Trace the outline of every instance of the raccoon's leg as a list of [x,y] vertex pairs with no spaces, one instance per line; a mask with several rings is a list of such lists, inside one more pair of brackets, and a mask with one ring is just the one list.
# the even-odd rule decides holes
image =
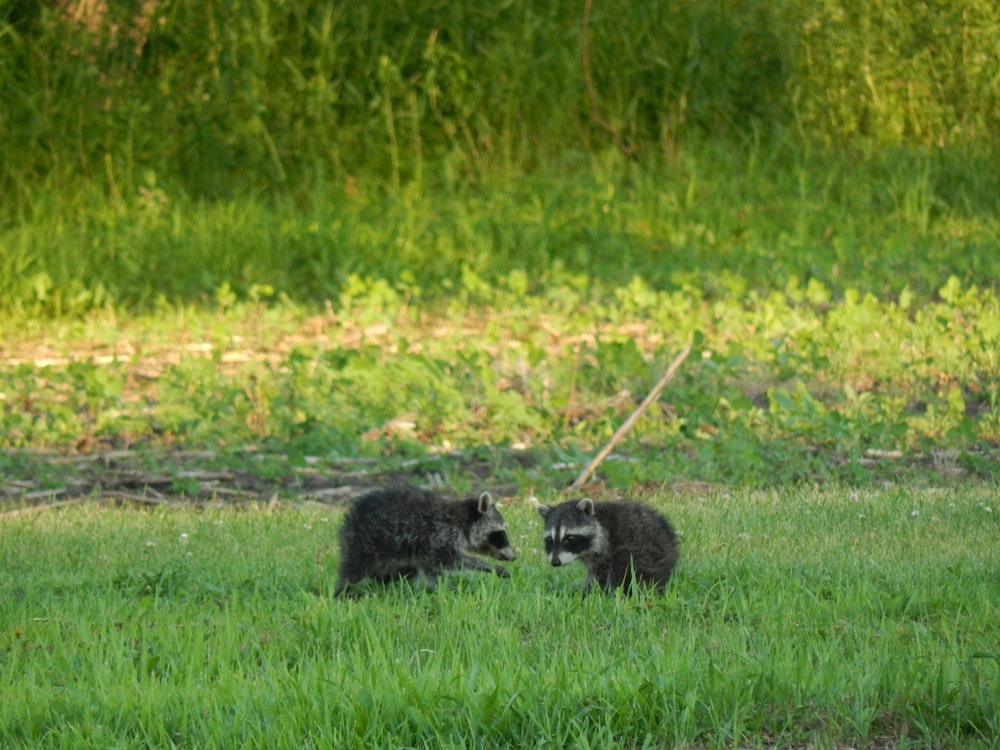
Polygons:
[[338,578],[333,595],[336,599],[343,596],[352,597],[356,597],[360,594],[353,587],[361,581],[363,577],[355,580],[339,577]]
[[372,576],[373,580],[382,583],[390,583],[402,580],[411,580],[418,576],[418,570],[414,567],[402,567],[391,572]]
[[338,572],[338,576],[334,591],[334,597],[339,597],[346,592],[350,595],[349,589],[350,589],[365,578],[370,571],[370,566],[363,561],[352,561],[345,559],[341,564]]
[[438,571],[435,567],[422,566],[417,569],[417,576],[424,581],[425,586],[430,592],[437,589]]
[[588,569],[588,576],[584,585],[584,595],[592,590],[595,583],[603,592],[611,592],[621,585],[621,580],[613,567],[606,564],[597,565],[593,570]]
[[333,597],[338,598],[346,594],[349,596],[355,596],[357,592],[349,591],[360,579],[353,581],[341,576],[338,576],[337,582],[334,590]]
[[465,570],[472,570],[486,572],[493,572],[500,577],[509,578],[510,574],[508,570],[500,565],[493,565],[471,555],[463,554],[460,560],[460,569]]

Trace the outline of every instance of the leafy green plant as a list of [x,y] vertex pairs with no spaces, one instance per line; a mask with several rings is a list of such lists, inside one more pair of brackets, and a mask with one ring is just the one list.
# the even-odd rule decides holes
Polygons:
[[[563,297],[550,286],[539,296],[517,271],[508,282],[487,289],[471,276],[477,306],[451,304],[442,309],[406,280],[397,287],[355,279],[323,317],[285,301],[243,303],[220,291],[217,311],[186,311],[174,323],[161,314],[130,332],[84,329],[62,364],[9,366],[3,370],[5,446],[144,446],[206,449],[231,455],[254,443],[299,457],[412,456],[507,445],[543,451],[554,442],[571,451],[593,453],[621,426],[683,343],[684,331],[696,331],[700,345],[658,404],[641,417],[617,451],[630,459],[602,470],[614,482],[668,481],[671,477],[763,485],[802,481],[870,481],[899,473],[960,475],[971,466],[979,476],[994,476],[989,460],[997,444],[996,377],[990,365],[997,303],[992,293],[948,283],[937,300],[911,313],[894,301],[850,292],[839,302],[813,288],[812,299],[796,290],[739,300],[657,291],[638,281],[604,295],[595,285],[582,297],[567,280]],[[136,356],[104,364],[91,358],[95,334],[111,349],[134,350]]]

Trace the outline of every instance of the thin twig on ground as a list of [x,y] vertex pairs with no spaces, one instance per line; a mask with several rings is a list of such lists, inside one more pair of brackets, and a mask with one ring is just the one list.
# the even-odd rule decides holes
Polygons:
[[0,512],[0,516],[8,517],[20,515],[38,513],[81,503],[86,502],[88,498],[74,498],[71,499],[30,506],[17,508]]
[[668,382],[673,378],[680,366],[690,353],[692,346],[689,342],[678,354],[660,379],[642,402],[629,416],[568,489],[572,490],[579,489],[587,480],[613,448],[629,431],[638,419],[658,397]]

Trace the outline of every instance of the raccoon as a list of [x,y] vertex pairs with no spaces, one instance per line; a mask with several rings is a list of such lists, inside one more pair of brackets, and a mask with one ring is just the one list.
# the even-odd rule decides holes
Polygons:
[[509,572],[502,566],[489,564],[467,553],[487,554],[499,560],[512,561],[515,557],[505,530],[504,520],[496,508],[489,493],[483,493],[477,498],[452,500],[418,488],[405,486],[373,490],[356,500],[345,517],[340,534],[341,558],[334,595],[340,596],[367,577],[383,582],[399,578],[422,578],[430,589],[436,588],[438,576],[444,571],[461,569],[494,572],[501,577],[509,577]]
[[657,591],[662,592],[678,560],[678,540],[674,529],[662,515],[639,503],[620,501],[595,503],[591,498],[567,501],[552,507],[539,504],[537,509],[544,520],[543,538],[546,554],[552,566],[559,567],[578,560],[588,569],[588,575],[583,588],[584,594],[588,593],[595,582],[607,592],[623,586],[628,589],[634,575],[637,583],[654,586]]

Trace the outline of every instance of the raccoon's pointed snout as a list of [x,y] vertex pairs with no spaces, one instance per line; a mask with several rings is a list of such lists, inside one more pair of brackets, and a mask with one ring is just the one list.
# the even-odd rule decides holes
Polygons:
[[562,564],[559,558],[554,556],[551,560],[551,565],[554,567],[560,567]]
[[500,529],[487,535],[486,540],[486,545],[482,550],[495,558],[500,560],[511,561],[515,560],[516,556],[511,546],[508,536],[504,530]]

